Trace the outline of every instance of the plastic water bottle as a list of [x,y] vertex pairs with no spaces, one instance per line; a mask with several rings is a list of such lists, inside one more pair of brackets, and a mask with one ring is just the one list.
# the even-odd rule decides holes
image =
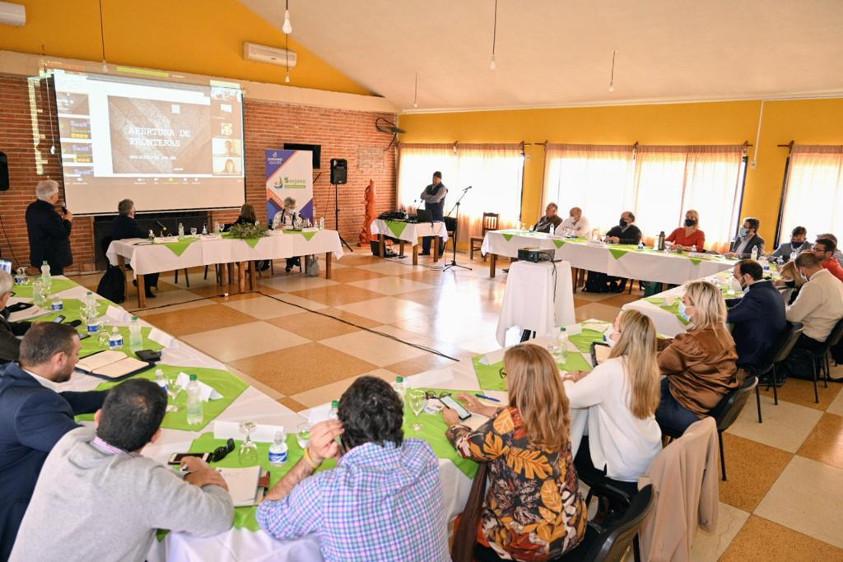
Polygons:
[[331,403],[331,408],[329,416],[330,419],[338,419],[338,413],[339,401],[334,399]]
[[403,401],[405,396],[406,387],[405,386],[405,380],[403,376],[397,376],[394,383],[393,388]]
[[155,381],[158,386],[167,391],[168,387],[167,381],[165,377],[162,369],[159,368],[155,370]]
[[203,409],[203,404],[201,398],[201,391],[196,374],[189,374],[190,381],[186,388],[187,396],[187,423],[190,425],[197,425],[201,424],[204,418]]
[[155,239],[154,233],[152,229],[150,229],[148,235],[148,239],[150,243],[154,243],[154,237]]
[[208,234],[207,225],[205,224],[203,224],[202,230],[202,234],[203,236],[207,236]]
[[63,310],[63,302],[62,300],[58,298],[54,298],[51,303],[51,310],[55,312]]
[[41,266],[41,277],[42,285],[45,291],[45,294],[49,294],[51,287],[51,269],[49,264],[45,259]]
[[751,252],[751,259],[757,261],[758,259],[759,252],[758,251],[758,246],[754,246]]
[[640,240],[638,244],[638,250],[642,250],[644,249],[644,245],[643,240]]
[[108,339],[108,347],[112,350],[116,350],[122,348],[124,343],[122,334],[116,326],[113,326]]
[[178,239],[180,240],[184,239],[185,234],[185,230],[183,225],[180,221],[178,224]]
[[319,222],[319,230],[324,230],[325,228],[325,219],[324,217],[320,217]]
[[269,463],[273,465],[283,465],[288,460],[288,447],[286,441],[286,437],[285,432],[282,430],[276,432],[274,436],[274,443],[270,446],[268,456]]
[[141,348],[143,344],[141,325],[137,316],[132,316],[129,325],[129,345],[132,350],[137,350]]

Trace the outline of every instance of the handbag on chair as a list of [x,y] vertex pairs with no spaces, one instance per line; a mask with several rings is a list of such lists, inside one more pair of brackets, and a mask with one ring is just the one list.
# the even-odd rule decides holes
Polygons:
[[474,478],[471,490],[462,513],[457,520],[451,554],[452,562],[472,562],[474,558],[474,551],[478,524],[485,497],[485,491],[488,467],[488,463],[482,461],[478,466],[478,470]]

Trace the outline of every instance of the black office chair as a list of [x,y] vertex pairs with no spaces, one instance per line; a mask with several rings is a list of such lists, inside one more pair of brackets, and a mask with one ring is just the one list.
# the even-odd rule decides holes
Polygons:
[[751,392],[757,387],[758,379],[755,375],[747,377],[739,388],[726,395],[715,408],[710,411],[709,415],[715,419],[717,425],[720,454],[722,480],[726,482],[727,478],[722,433],[732,425],[746,404]]
[[815,402],[819,404],[818,385],[819,376],[823,378],[825,387],[828,387],[828,383],[830,379],[830,368],[829,353],[830,349],[838,344],[843,336],[843,319],[839,319],[837,323],[820,349],[815,352],[810,353],[812,364],[812,374],[815,398]]
[[[560,558],[555,559],[556,562],[619,562],[635,539],[642,524],[653,505],[653,494],[652,485],[647,485],[633,497],[629,507],[621,517],[604,528],[589,522],[584,540],[577,548]],[[640,553],[636,552],[636,560]]]
[[[773,347],[771,353],[764,363],[752,369],[754,375],[760,379],[767,374],[771,375],[772,382],[767,385],[767,390],[772,386],[774,398],[774,404],[778,406],[777,383],[778,381],[776,367],[786,360],[791,353],[797,341],[802,333],[802,324],[789,324],[787,328],[783,331],[779,339]],[[755,388],[758,422],[762,423],[761,405],[760,396],[760,384]]]

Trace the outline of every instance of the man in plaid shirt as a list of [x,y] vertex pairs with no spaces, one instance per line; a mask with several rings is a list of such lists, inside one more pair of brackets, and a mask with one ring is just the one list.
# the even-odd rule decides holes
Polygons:
[[[258,509],[257,518],[262,528],[277,539],[288,540],[311,534],[317,534],[325,562],[372,561],[448,561],[446,521],[437,459],[429,445],[422,440],[403,440],[403,405],[401,399],[388,383],[378,378],[366,376],[357,379],[341,398],[338,413],[339,421],[331,420],[313,426],[310,443],[302,459],[268,494]],[[341,454],[336,468],[309,477],[324,460]]]

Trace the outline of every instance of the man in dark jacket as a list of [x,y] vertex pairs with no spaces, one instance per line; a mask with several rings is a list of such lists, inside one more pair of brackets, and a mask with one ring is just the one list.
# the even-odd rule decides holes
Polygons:
[[733,325],[732,334],[736,345],[738,356],[737,363],[739,367],[750,370],[761,365],[774,352],[773,348],[787,326],[784,300],[771,281],[763,279],[763,269],[758,262],[751,260],[742,260],[735,265],[733,275],[744,288],[749,287],[743,298],[727,300],[728,311],[727,322]]
[[18,360],[20,341],[17,336],[22,336],[29,328],[31,324],[28,322],[10,322],[8,319],[9,313],[6,307],[14,285],[12,276],[7,272],[0,270],[0,364]]
[[37,184],[36,191],[37,200],[28,206],[25,214],[30,246],[30,265],[38,269],[45,260],[50,266],[52,275],[62,275],[65,268],[73,263],[70,242],[70,236],[73,217],[72,213],[63,209],[63,216],[56,212],[55,207],[59,200],[59,192],[58,183],[53,180],[42,180]]
[[78,334],[72,326],[53,323],[39,323],[32,326],[24,337],[20,349],[20,364],[10,363],[0,373],[0,560],[6,560],[9,556],[19,527],[31,497],[42,466],[49,452],[62,436],[78,426],[73,419],[75,415],[94,412],[102,407],[106,392],[57,392],[55,385],[69,379],[77,362],[80,345]]
[[[112,223],[112,240],[120,240],[134,238],[146,238],[147,234],[139,226],[135,218],[135,207],[133,201],[129,199],[124,199],[119,202],[118,207],[118,215]],[[146,298],[156,298],[150,287],[157,286],[159,275],[158,273],[144,275]]]
[[[430,212],[431,217],[431,221],[440,222],[444,222],[444,214],[445,198],[448,192],[444,183],[442,183],[442,175],[440,171],[434,172],[431,184],[427,186],[420,196],[420,198],[425,204],[425,209]],[[430,255],[431,241],[436,237],[424,237],[422,243],[422,251],[420,255]],[[440,256],[444,251],[445,243],[441,239],[437,239],[440,245]]]
[[763,255],[765,242],[758,234],[760,226],[760,220],[752,217],[746,217],[742,226],[739,230],[738,236],[733,241],[730,248],[730,252],[726,254],[729,257],[735,257],[741,259],[751,258],[753,249],[757,249],[758,256]]
[[[635,224],[635,215],[629,211],[624,211],[621,216],[618,225],[615,226],[606,233],[606,241],[611,244],[638,244],[642,238],[642,232]],[[611,276],[609,276],[609,292],[623,292],[626,286],[627,280]]]

